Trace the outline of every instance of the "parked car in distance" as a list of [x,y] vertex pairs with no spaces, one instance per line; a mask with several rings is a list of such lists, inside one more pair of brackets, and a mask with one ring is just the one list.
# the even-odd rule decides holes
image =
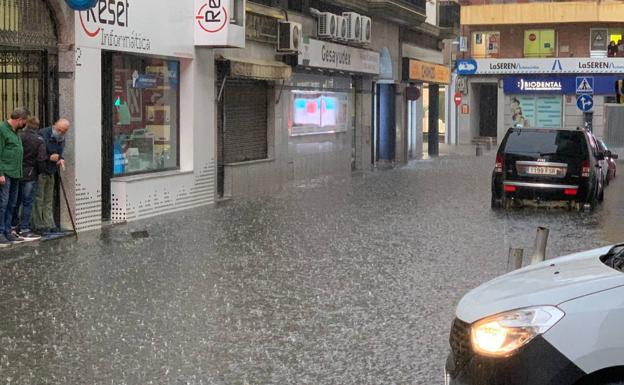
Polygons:
[[508,208],[526,201],[540,202],[547,201],[565,201],[569,208],[575,207],[579,210],[585,208],[594,209],[603,198],[603,182],[602,170],[599,163],[605,156],[592,147],[593,139],[585,129],[522,128],[514,127],[508,130],[497,152],[496,161],[491,183],[491,205],[493,209]]
[[597,142],[599,149],[604,155],[605,159],[605,163],[607,164],[608,171],[606,174],[606,183],[607,185],[615,178],[617,169],[617,165],[616,160],[618,159],[618,155],[611,152],[606,145],[603,140],[599,139],[598,138]]
[[499,277],[469,292],[459,303],[450,334],[451,351],[446,364],[446,384],[459,385],[624,385],[624,259],[624,244],[583,252],[535,264]]

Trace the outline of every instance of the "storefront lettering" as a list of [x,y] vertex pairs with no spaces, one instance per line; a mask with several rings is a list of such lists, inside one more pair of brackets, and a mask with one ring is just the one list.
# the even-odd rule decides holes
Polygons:
[[517,83],[518,90],[527,91],[562,91],[562,85],[560,81],[528,81],[524,79],[520,79]]
[[489,68],[492,70],[516,70],[520,67],[518,63],[490,63]]
[[351,54],[345,50],[346,51],[339,52],[329,49],[324,46],[322,48],[322,61],[335,64],[336,66],[345,65],[351,65]]
[[597,61],[591,61],[589,62],[579,62],[578,65],[580,69],[607,69],[614,68],[614,64],[612,63]]
[[130,4],[129,0],[99,0],[96,6],[85,12],[87,17],[83,17],[83,12],[79,13],[81,25],[87,36],[91,38],[98,38],[102,47],[143,51],[149,51],[151,48],[151,39],[136,31],[124,32],[130,27],[130,13],[129,15]]
[[97,18],[95,7],[94,7],[87,11],[87,22],[96,22],[100,24],[116,25],[120,27],[125,27],[129,25],[129,2],[126,0],[115,1],[117,0],[100,0],[97,5]]

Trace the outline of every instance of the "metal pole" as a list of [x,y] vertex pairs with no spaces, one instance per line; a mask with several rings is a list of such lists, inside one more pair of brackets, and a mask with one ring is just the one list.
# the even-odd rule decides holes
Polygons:
[[546,252],[547,242],[549,234],[549,229],[544,227],[538,227],[535,242],[534,253],[531,260],[531,264],[539,263],[544,261],[546,257]]

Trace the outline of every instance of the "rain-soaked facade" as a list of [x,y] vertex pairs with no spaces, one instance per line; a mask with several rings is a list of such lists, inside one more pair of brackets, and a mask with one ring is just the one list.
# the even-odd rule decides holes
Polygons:
[[[219,14],[209,8],[223,2],[130,0],[114,2],[115,12],[108,12],[107,1],[101,0],[90,11],[72,11],[63,0],[22,0],[0,4],[5,15],[14,15],[21,23],[3,26],[16,40],[0,42],[5,61],[22,42],[39,42],[29,60],[37,61],[42,78],[32,82],[38,92],[22,92],[35,104],[31,108],[46,125],[62,116],[72,121],[66,148],[67,170],[61,172],[69,204],[61,196],[57,205],[62,227],[71,228],[70,211],[78,231],[102,228],[102,224],[126,222],[211,204],[217,199],[274,194],[290,183],[331,176],[350,176],[354,170],[368,170],[382,161],[392,164],[407,161],[407,85],[402,78],[402,57],[429,60],[431,54],[439,59],[441,35],[434,10],[420,1],[410,2],[406,12],[394,2],[345,2],[339,7],[331,2],[281,2],[284,9],[267,6],[268,1],[237,1],[227,4],[231,21],[214,30],[209,23],[216,22]],[[360,43],[318,36],[318,16],[310,9],[314,6],[336,15],[354,11],[361,15]],[[294,52],[276,52],[277,24],[287,19],[302,25],[301,46]],[[234,30],[237,44],[220,41],[219,32]],[[3,105],[3,116],[15,106]],[[36,27],[26,20],[40,20]],[[37,9],[36,19],[29,13]],[[203,34],[198,44],[198,29]]]

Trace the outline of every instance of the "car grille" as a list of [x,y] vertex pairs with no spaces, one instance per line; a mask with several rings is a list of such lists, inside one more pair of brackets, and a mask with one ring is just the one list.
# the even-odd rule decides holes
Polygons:
[[472,355],[470,328],[470,324],[464,322],[457,318],[456,318],[453,323],[450,335],[450,345],[453,353],[454,365],[456,371],[461,370],[466,363],[468,362]]

